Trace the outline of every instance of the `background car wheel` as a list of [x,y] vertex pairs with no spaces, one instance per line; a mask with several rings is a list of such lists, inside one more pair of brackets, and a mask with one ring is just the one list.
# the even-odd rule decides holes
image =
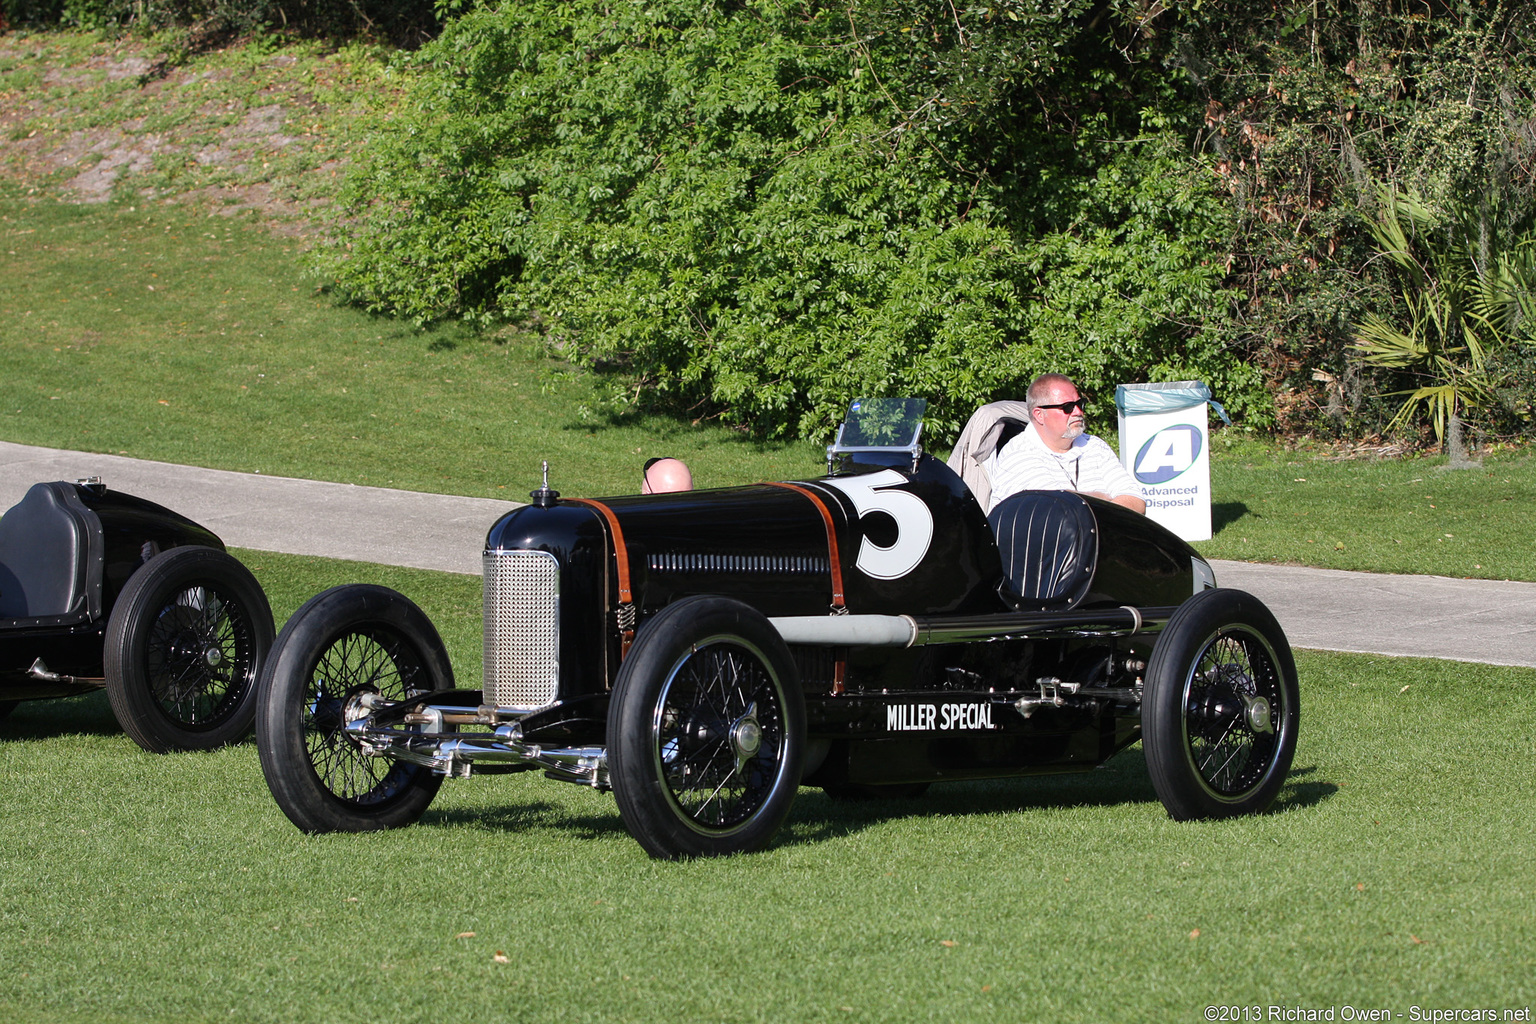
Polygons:
[[1263,812],[1277,796],[1294,757],[1299,717],[1299,692],[1293,656],[1282,630],[1268,609],[1253,596],[1237,590],[1213,589],[1198,594],[1179,607],[1156,642],[1147,669],[1143,715],[1143,743],[1152,784],[1171,817],[1177,820],[1226,817]]
[[427,617],[409,600],[390,589],[369,585],[335,587],[311,599],[289,620],[279,635],[262,678],[256,725],[257,743],[263,774],[278,804],[293,823],[305,832],[356,832],[401,827],[419,820],[438,790],[443,778],[426,767],[367,754],[342,728],[363,694],[377,694],[391,701],[453,687],[452,671],[443,642]]
[[806,729],[805,709],[796,671],[786,645],[765,617],[740,601],[696,596],[668,606],[642,629],[620,670],[613,693],[607,735],[610,779],[626,829],[655,858],[714,856],[760,850],[771,841],[788,812],[800,781]]
[[252,726],[257,678],[273,640],[273,617],[263,590],[243,564],[223,551],[203,546],[179,546],[156,556],[134,573],[119,596],[108,619],[104,650],[106,686],[111,706],[124,731],[144,749],[153,752],[211,749],[240,739]]

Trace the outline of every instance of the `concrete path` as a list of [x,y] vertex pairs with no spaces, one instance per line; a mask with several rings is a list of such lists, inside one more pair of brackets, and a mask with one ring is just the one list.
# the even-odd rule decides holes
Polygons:
[[1220,585],[1249,591],[1272,609],[1294,647],[1471,661],[1502,665],[1536,667],[1536,583],[1470,580],[1431,576],[1390,575],[1223,561],[1212,562]]
[[190,467],[111,456],[32,447],[0,442],[0,512],[16,503],[34,482],[100,477],[109,488],[155,501],[210,528],[230,546],[474,574],[480,574],[480,558],[487,529],[499,516],[518,506],[513,502],[431,494]]
[[[486,530],[514,503],[230,472],[0,442],[0,511],[17,502],[33,482],[100,476],[109,487],[156,501],[210,527],[231,546],[477,574]],[[1426,657],[1536,667],[1536,584],[1386,575],[1221,561],[1213,563],[1220,584],[1253,592],[1273,610],[1294,647]]]

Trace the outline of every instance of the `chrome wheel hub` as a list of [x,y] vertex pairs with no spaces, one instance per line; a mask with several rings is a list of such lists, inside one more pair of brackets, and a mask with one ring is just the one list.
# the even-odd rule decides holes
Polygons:
[[1272,734],[1274,730],[1271,719],[1272,715],[1272,707],[1270,701],[1262,696],[1252,695],[1244,697],[1244,716],[1247,726],[1255,733]]
[[746,711],[730,728],[730,741],[738,771],[747,762],[758,754],[762,743],[762,729],[756,718],[757,708],[755,702]]

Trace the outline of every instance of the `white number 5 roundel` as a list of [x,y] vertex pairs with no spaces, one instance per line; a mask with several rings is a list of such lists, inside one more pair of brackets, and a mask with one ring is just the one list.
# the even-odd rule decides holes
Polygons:
[[934,531],[932,514],[924,502],[909,492],[889,488],[905,483],[905,477],[894,470],[885,470],[871,474],[828,479],[823,482],[844,492],[852,501],[861,520],[872,512],[883,512],[891,516],[897,524],[897,537],[890,546],[882,546],[864,536],[856,562],[857,567],[866,574],[877,579],[896,579],[908,574],[920,563],[928,550]]

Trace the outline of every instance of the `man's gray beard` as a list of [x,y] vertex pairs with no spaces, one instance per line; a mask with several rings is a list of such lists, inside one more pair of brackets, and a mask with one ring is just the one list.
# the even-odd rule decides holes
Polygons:
[[1062,439],[1068,441],[1073,441],[1085,432],[1085,424],[1078,424],[1080,425],[1070,426],[1061,434]]

